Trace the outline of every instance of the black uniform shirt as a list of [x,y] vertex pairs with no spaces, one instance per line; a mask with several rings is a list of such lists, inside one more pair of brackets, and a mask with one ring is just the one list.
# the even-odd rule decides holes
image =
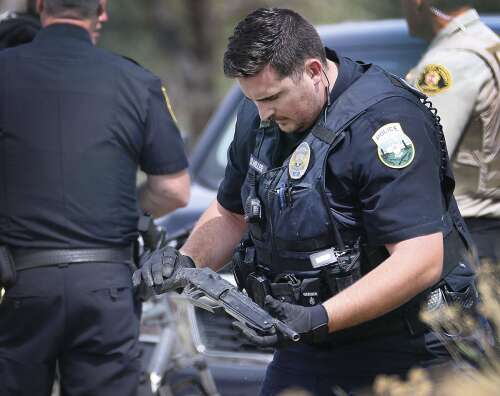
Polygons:
[[158,175],[174,173],[186,169],[187,163],[178,129],[167,107],[160,80],[148,71],[130,61],[93,46],[87,31],[73,25],[58,24],[42,29],[32,43],[0,52],[0,241],[14,246],[42,248],[119,246],[127,244],[135,238],[137,221],[136,174],[138,164],[148,174]]
[[[327,187],[331,206],[344,234],[364,235],[371,244],[378,245],[392,243],[443,230],[442,215],[444,211],[439,172],[440,166],[440,153],[437,134],[432,118],[414,103],[402,98],[387,98],[373,106],[351,125],[350,130],[338,147],[333,150],[328,158],[327,175]],[[219,188],[218,199],[223,207],[237,213],[243,213],[240,191],[247,171],[249,158],[255,144],[255,135],[252,131],[258,126],[258,115],[253,104],[246,100],[240,109],[234,139],[229,149],[228,162],[224,179]],[[393,123],[399,123],[401,130],[411,141],[416,150],[412,162],[400,169],[391,168],[382,162],[377,145],[373,138],[380,128]],[[333,101],[361,76],[362,70],[359,64],[347,58],[339,57],[339,74],[332,93]],[[329,59],[335,60],[334,52],[328,52]]]

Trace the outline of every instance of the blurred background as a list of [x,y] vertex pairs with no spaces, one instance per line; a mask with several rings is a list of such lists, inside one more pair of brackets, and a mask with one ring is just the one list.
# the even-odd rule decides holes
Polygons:
[[[400,0],[196,0],[109,0],[110,20],[104,30],[100,45],[121,54],[131,57],[161,77],[165,83],[181,128],[185,134],[189,135],[191,144],[195,142],[213,111],[233,81],[224,78],[222,70],[222,56],[228,38],[237,22],[252,10],[259,7],[286,7],[298,11],[316,25],[341,22],[351,20],[362,20],[396,18],[401,18]],[[476,7],[480,13],[500,12],[500,0],[479,0]]]
[[[192,146],[196,141],[211,114],[233,82],[224,78],[222,70],[222,56],[228,37],[237,22],[253,9],[260,7],[286,7],[298,11],[316,25],[358,20],[401,18],[400,0],[205,0],[109,0],[108,5],[110,20],[104,27],[99,46],[134,59],[142,65],[161,77],[166,85],[180,127]],[[486,14],[500,11],[500,0],[476,0],[476,7],[480,13]],[[0,11],[13,7],[24,0],[0,0]]]

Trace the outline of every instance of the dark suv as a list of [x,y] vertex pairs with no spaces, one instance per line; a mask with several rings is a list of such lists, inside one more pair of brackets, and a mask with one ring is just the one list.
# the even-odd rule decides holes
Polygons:
[[[242,340],[231,326],[231,320],[223,315],[216,315],[191,307],[188,320],[193,344],[207,359],[218,386],[221,395],[256,395],[266,367],[271,357],[270,351],[260,351]],[[239,88],[235,84],[220,105],[203,132],[202,137],[191,157],[192,195],[190,203],[187,207],[161,219],[159,223],[171,233],[177,233],[190,228],[215,197],[218,186],[223,177],[227,159],[226,153],[233,136],[238,106],[243,96]],[[331,47],[344,56],[377,64],[392,73],[404,77],[411,67],[417,63],[425,48],[425,43],[408,35],[406,24],[403,20],[383,20],[367,22],[351,22],[333,25],[320,26],[318,30],[326,46]],[[486,16],[482,19],[497,32],[500,32],[500,15]]]

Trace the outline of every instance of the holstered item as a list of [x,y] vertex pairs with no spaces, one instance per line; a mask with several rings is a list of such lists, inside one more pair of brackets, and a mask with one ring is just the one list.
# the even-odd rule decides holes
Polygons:
[[255,255],[255,248],[251,244],[250,240],[244,239],[236,250],[233,256],[232,262],[233,272],[237,285],[240,291],[245,289],[250,293],[249,289],[247,286],[247,279],[249,275],[256,272]]
[[246,282],[246,289],[248,294],[256,303],[262,307],[264,307],[265,297],[272,294],[269,280],[265,276],[252,273],[247,277]]
[[335,263],[326,268],[324,272],[326,280],[332,296],[337,294],[351,285],[361,278],[361,257],[360,250],[354,249],[354,250],[345,252],[346,254],[339,256],[337,263]]
[[0,246],[0,288],[5,288],[10,287],[14,285],[16,281],[16,270],[14,260],[10,251],[7,246]]

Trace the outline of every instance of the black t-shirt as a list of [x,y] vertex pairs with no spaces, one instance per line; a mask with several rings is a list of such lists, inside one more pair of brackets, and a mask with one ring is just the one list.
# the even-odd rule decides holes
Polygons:
[[188,167],[178,127],[172,118],[160,79],[134,63],[93,46],[87,31],[72,25],[58,24],[42,29],[32,43],[0,52],[0,241],[14,246],[40,248],[123,246],[130,243],[136,236],[138,209],[136,193],[136,176],[138,164],[147,174],[158,175],[175,173]]
[[[351,125],[343,140],[328,157],[326,181],[330,204],[334,215],[344,230],[363,235],[374,245],[384,245],[443,230],[443,197],[440,180],[440,148],[433,119],[413,102],[399,97],[391,97],[383,100],[370,108]],[[231,211],[242,214],[243,210],[240,193],[248,168],[249,158],[255,144],[255,127],[258,123],[258,114],[252,102],[245,100],[239,113],[234,139],[229,149],[226,173],[218,192],[218,200],[222,206]],[[339,74],[332,92],[333,102],[362,75],[363,69],[359,64],[347,58],[339,57]],[[384,150],[400,151],[402,140],[407,144],[409,139],[414,148],[414,155],[411,161],[400,168],[390,166],[383,161]],[[393,142],[389,139],[379,136],[389,136],[397,139]],[[333,53],[328,52],[329,58],[335,60]]]

